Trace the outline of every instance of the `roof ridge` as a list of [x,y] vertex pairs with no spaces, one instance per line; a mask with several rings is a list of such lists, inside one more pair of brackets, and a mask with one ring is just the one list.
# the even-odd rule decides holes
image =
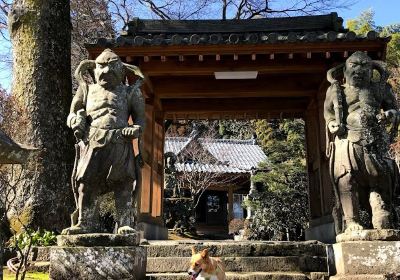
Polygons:
[[199,140],[208,140],[213,142],[230,143],[247,144],[253,144],[253,139],[233,139],[215,138],[199,138]]
[[[239,144],[245,144],[258,146],[257,142],[256,144],[254,140],[255,139],[234,139],[214,138],[206,138],[202,137],[197,139],[201,142],[226,143]],[[191,138],[189,137],[185,137],[175,136],[171,137],[167,136],[169,137],[165,137],[165,141],[179,141],[184,142],[189,140]]]
[[170,20],[146,19],[135,18],[128,23],[128,34],[136,35],[154,33],[186,33],[190,32],[201,33],[213,33],[238,32],[255,32],[291,30],[327,30],[340,31],[345,30],[343,24],[344,20],[335,12],[321,15],[307,15],[251,19],[236,19],[224,20],[220,19]]
[[174,136],[165,136],[165,139],[174,140],[181,140],[185,139],[186,140],[190,138],[188,137]]

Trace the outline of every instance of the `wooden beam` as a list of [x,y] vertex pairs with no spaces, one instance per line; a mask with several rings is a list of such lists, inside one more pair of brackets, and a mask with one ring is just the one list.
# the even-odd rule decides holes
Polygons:
[[204,113],[222,112],[238,114],[252,114],[255,112],[279,113],[284,112],[304,112],[309,104],[309,98],[240,98],[226,99],[222,98],[214,99],[209,99],[205,98],[203,99],[166,99],[161,101],[164,112],[171,114],[171,113],[180,114],[189,114],[194,113],[198,115]]
[[297,74],[295,75],[268,75],[260,76],[256,79],[244,80],[217,80],[213,77],[189,77],[187,76],[178,78],[164,77],[153,77],[154,93],[159,99],[172,98],[215,98],[262,97],[307,97],[315,95],[321,82],[325,77],[322,75],[311,75]]
[[153,60],[149,62],[141,64],[141,70],[149,76],[192,75],[212,75],[218,71],[257,71],[261,74],[273,73],[318,73],[325,72],[329,69],[325,59],[291,59],[293,56],[286,59],[274,60],[274,61],[259,59],[255,60],[230,58],[224,58],[223,62],[217,62],[212,59],[205,61],[200,61],[196,58],[187,58],[183,61],[174,60],[170,59],[162,64]]
[[[268,120],[273,119],[279,119],[281,116],[281,113],[261,112],[257,112],[252,113],[248,113],[244,112],[239,114],[230,112],[214,112],[192,113],[169,113],[165,114],[165,119],[173,120],[177,121],[178,120],[186,120],[184,121],[191,120],[251,120],[264,119]],[[304,111],[302,112],[283,112],[282,117],[285,119],[293,119],[304,118]]]
[[[283,44],[279,43],[262,44],[214,45],[185,45],[151,46],[146,45],[140,46],[120,46],[112,49],[120,56],[168,56],[191,55],[218,55],[246,54],[285,53],[300,53],[313,52],[311,53],[340,52],[348,51],[352,52],[357,51],[382,52],[385,48],[386,42],[382,40],[373,40],[369,41],[361,41],[309,42],[305,43],[301,42],[287,43]],[[97,46],[87,48],[92,57],[97,57],[105,48]]]

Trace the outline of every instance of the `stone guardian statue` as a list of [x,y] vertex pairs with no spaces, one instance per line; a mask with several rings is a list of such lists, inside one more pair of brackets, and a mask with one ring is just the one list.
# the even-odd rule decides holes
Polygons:
[[[139,88],[143,79],[143,75],[137,67],[123,63],[119,57],[110,49],[106,49],[94,60],[86,60],[81,63],[74,74],[79,83],[79,87],[73,99],[67,121],[67,125],[72,129],[77,140],[75,165],[72,177],[72,182],[76,205],[76,210],[72,215],[72,226],[63,230],[63,234],[82,234],[103,232],[99,222],[99,196],[109,192],[114,192],[117,220],[118,234],[129,234],[134,232],[134,193],[135,183],[137,190],[140,179],[140,171],[143,164],[142,159],[142,151],[141,134],[144,130],[145,124],[145,103]],[[126,85],[125,81],[127,72],[132,72],[139,77],[135,85],[131,86]],[[135,157],[132,142],[133,139],[139,139],[139,154]],[[84,78],[86,71],[94,77],[95,83],[88,85]],[[130,118],[135,122],[132,126],[127,123]]]
[[391,229],[395,218],[393,203],[393,194],[398,184],[399,171],[394,161],[389,157],[389,145],[397,135],[400,116],[394,94],[390,86],[387,82],[388,74],[383,62],[371,60],[364,52],[354,52],[345,63],[332,69],[328,73],[328,81],[332,84],[327,91],[324,106],[324,115],[328,132],[327,138],[330,143],[327,148],[330,161],[330,174],[335,189],[336,201],[334,216],[336,212],[338,234],[343,230],[347,233],[353,231],[364,230],[360,218],[360,208],[365,209],[372,218],[372,225],[374,229]]

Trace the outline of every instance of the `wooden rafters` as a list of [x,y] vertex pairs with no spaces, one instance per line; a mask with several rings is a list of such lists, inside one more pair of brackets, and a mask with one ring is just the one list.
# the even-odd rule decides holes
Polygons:
[[210,112],[244,113],[267,112],[304,112],[306,109],[309,102],[308,98],[247,98],[225,99],[227,98],[211,99],[204,98],[202,99],[198,99],[194,102],[187,102],[187,100],[181,99],[170,99],[162,100],[162,105],[164,110],[169,113],[185,113],[189,114],[193,112],[199,114]]
[[149,76],[164,76],[177,75],[181,76],[188,75],[212,75],[218,71],[258,71],[260,74],[267,73],[321,73],[327,69],[327,64],[325,59],[314,60],[298,59],[294,63],[292,59],[285,59],[274,61],[270,61],[268,55],[258,56],[256,61],[251,60],[247,57],[231,56],[222,58],[222,63],[218,63],[213,59],[207,59],[203,61],[199,61],[197,57],[188,57],[183,61],[179,61],[176,59],[171,59],[164,63],[154,60],[147,62],[140,63],[141,70]]
[[191,77],[187,76],[181,77],[153,77],[155,94],[161,99],[172,98],[225,98],[256,97],[308,97],[315,94],[319,85],[324,78],[322,75],[294,74],[296,75],[268,75],[260,76],[254,80],[216,80],[213,76]]

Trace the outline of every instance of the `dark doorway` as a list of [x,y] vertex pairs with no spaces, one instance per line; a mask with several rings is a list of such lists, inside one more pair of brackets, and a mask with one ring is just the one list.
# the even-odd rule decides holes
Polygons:
[[205,225],[212,226],[227,226],[227,193],[223,191],[205,191],[201,198],[197,208],[196,209],[196,218],[197,222]]

